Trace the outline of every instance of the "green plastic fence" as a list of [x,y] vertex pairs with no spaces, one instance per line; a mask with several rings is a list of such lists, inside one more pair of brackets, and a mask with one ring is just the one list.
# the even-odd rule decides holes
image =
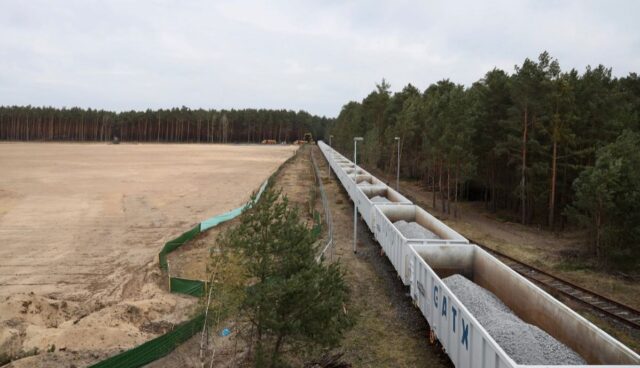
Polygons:
[[172,351],[180,344],[187,340],[196,333],[201,330],[204,322],[204,314],[202,314],[178,326],[173,330],[165,334],[144,343],[143,344],[91,366],[91,368],[125,368],[138,367],[156,360],[168,354]]
[[176,238],[171,240],[166,243],[162,249],[159,254],[159,260],[160,266],[164,271],[168,270],[167,259],[167,254],[173,251],[188,241],[194,238],[200,234],[200,223],[188,231],[182,234]]
[[255,202],[257,202],[269,183],[269,179],[267,179],[261,186],[256,196],[254,201],[250,201],[246,204],[242,206],[225,213],[212,217],[200,223],[200,232],[203,232],[209,229],[232,219],[240,215],[245,208],[252,205]]
[[[250,200],[247,204],[222,214],[214,216],[201,222],[188,231],[173,239],[167,242],[159,253],[159,261],[161,269],[168,271],[167,254],[175,250],[201,233],[220,224],[235,218],[240,215],[247,206],[250,206],[254,203]],[[255,201],[258,200],[268,184],[269,180],[268,178],[261,186],[256,196]]]
[[206,283],[202,281],[198,280],[193,280],[175,277],[170,277],[170,291],[176,293],[180,293],[197,297],[202,297],[205,293],[206,287]]
[[220,224],[233,219],[241,214],[243,210],[246,206],[243,206],[217,216],[215,216],[200,223],[200,231],[202,232],[214,227]]
[[313,226],[311,231],[314,237],[317,238],[319,237],[322,231],[322,225],[319,212],[315,211],[314,212],[314,226]]

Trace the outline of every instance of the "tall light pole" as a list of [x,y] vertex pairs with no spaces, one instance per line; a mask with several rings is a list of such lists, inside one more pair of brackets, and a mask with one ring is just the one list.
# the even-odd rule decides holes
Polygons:
[[[354,137],[354,182],[357,187],[357,176],[358,172],[357,165],[357,141],[363,141],[363,137]],[[353,250],[354,254],[357,253],[357,213],[358,215],[357,207],[357,203],[354,198],[354,235]]]
[[397,173],[396,186],[396,190],[399,191],[399,186],[400,166],[400,137],[397,137],[396,135],[395,139],[397,142],[398,143],[397,148],[398,149],[397,156]]

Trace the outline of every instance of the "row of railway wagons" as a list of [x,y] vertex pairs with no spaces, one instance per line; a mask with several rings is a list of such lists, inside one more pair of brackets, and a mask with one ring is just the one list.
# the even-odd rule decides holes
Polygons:
[[[412,299],[428,322],[432,334],[437,338],[455,366],[462,368],[490,367],[494,368],[530,366],[516,363],[477,320],[468,309],[442,280],[448,276],[459,274],[495,295],[523,321],[538,327],[579,354],[586,363],[583,367],[590,366],[620,365],[640,366],[640,356],[620,342],[479,247],[475,245],[432,215],[326,144],[321,141],[317,144],[367,226],[397,272],[402,283],[407,286]],[[424,237],[420,233],[408,234],[399,227],[407,224],[426,229]]]

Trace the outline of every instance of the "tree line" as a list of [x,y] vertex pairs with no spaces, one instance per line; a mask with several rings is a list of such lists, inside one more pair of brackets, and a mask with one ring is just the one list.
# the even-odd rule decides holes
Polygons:
[[[521,223],[540,225],[556,230],[563,229],[568,224],[578,223],[590,227],[600,221],[599,227],[616,226],[617,218],[609,213],[597,220],[594,210],[585,207],[600,188],[584,188],[585,183],[599,184],[580,175],[589,175],[601,156],[611,157],[611,152],[616,152],[618,160],[629,160],[636,152],[626,152],[627,156],[609,145],[623,144],[627,149],[634,137],[616,143],[622,135],[640,131],[640,78],[635,72],[620,78],[613,77],[611,69],[604,66],[588,67],[581,73],[576,70],[562,71],[558,61],[544,51],[537,60],[527,59],[511,73],[495,68],[468,87],[444,79],[421,91],[410,84],[397,93],[391,93],[389,84],[384,80],[363,101],[347,103],[329,129],[335,147],[352,156],[354,135],[365,137],[360,155],[365,163],[390,172],[395,172],[397,144],[395,137],[400,137],[401,171],[403,176],[419,179],[433,192],[432,204],[443,212],[456,215],[458,199],[483,200],[489,210],[510,213]],[[617,244],[629,239],[629,232],[617,231]],[[629,210],[640,212],[640,200],[624,207]],[[605,241],[594,245],[594,251],[602,253],[598,249],[614,243]],[[640,170],[632,165],[622,165],[632,170]],[[597,173],[603,176],[603,163]],[[612,196],[600,195],[605,201]]]
[[109,141],[115,138],[127,142],[177,142],[200,143],[254,143],[266,140],[274,140],[278,142],[291,142],[302,138],[309,131],[314,137],[322,136],[329,119],[313,115],[303,111],[254,109],[230,110],[212,110],[180,108],[140,111],[116,112],[92,109],[19,106],[0,106],[0,140],[23,141]]

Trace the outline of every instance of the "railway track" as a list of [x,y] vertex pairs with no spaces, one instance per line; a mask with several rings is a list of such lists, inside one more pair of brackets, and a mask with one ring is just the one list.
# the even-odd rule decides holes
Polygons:
[[624,324],[632,328],[640,330],[640,311],[632,307],[616,301],[558,276],[549,273],[538,268],[515,259],[507,255],[489,248],[469,238],[469,240],[498,258],[515,271],[539,285],[543,286],[584,305],[599,313]]

